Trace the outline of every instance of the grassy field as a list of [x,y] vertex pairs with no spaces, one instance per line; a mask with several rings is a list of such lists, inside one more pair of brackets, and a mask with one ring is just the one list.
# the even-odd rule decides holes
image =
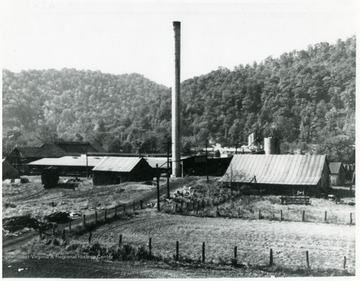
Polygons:
[[[176,240],[180,242],[180,257],[187,258],[197,261],[202,257],[202,243],[205,242],[206,248],[206,262],[221,264],[230,264],[233,257],[234,246],[238,246],[238,261],[246,265],[267,265],[269,261],[269,250],[273,250],[275,264],[290,268],[306,268],[305,252],[309,251],[311,269],[342,269],[345,256],[347,260],[347,271],[355,273],[355,230],[354,226],[308,223],[243,220],[216,218],[203,218],[188,216],[183,216],[159,213],[153,210],[148,210],[139,213],[132,218],[115,222],[111,224],[102,226],[92,233],[92,242],[99,242],[102,246],[110,247],[118,243],[119,235],[122,234],[123,243],[130,243],[135,246],[147,246],[150,236],[152,240],[152,248],[153,254],[172,259],[175,253]],[[72,239],[71,243],[88,244],[88,238],[87,234]]]
[[[180,195],[175,196],[172,200],[166,202],[163,207],[165,212],[192,215],[214,217],[223,217],[251,219],[281,220],[281,211],[282,213],[282,220],[289,221],[303,221],[303,211],[305,222],[318,222],[340,224],[350,224],[350,220],[355,224],[355,197],[342,198],[342,204],[337,204],[333,201],[321,198],[310,198],[310,205],[281,205],[280,196],[268,195],[243,195],[238,189],[223,188],[215,179],[208,183],[203,178],[192,182],[183,189]],[[189,195],[188,190],[192,190]],[[188,194],[182,197],[182,194]]]

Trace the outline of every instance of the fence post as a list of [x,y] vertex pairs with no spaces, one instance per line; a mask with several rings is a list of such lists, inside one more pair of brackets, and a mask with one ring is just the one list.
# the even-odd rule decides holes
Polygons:
[[178,211],[178,206],[176,202],[175,207],[175,213],[179,212]]
[[179,259],[179,241],[176,241],[176,255],[175,258],[177,262]]
[[143,202],[144,201],[140,200],[140,208],[143,209]]
[[352,225],[352,213],[350,213],[350,225]]
[[71,231],[72,223],[73,222],[69,221],[69,233]]
[[88,242],[91,243],[92,236],[92,232],[90,230],[89,235]]
[[84,213],[83,218],[83,226],[86,227],[86,216]]
[[261,210],[259,210],[258,217],[260,221],[261,218]]
[[105,223],[107,219],[107,209],[105,209],[104,218]]
[[281,209],[280,211],[280,221],[284,220],[283,219],[283,213]]
[[98,222],[98,215],[96,210],[95,212],[95,222],[96,226]]
[[236,266],[237,262],[237,246],[235,246],[234,249],[234,263]]
[[303,210],[302,215],[302,222],[305,222],[305,210]]
[[183,200],[180,205],[181,209],[180,211],[182,214],[183,210]]
[[327,211],[325,211],[324,220],[326,223],[327,221]]
[[117,206],[116,204],[114,211],[114,217],[117,217]]
[[270,261],[269,265],[272,266],[273,264],[273,251],[274,250],[270,249]]
[[66,238],[66,232],[65,227],[62,232],[62,240],[64,240],[65,242]]
[[150,236],[149,240],[149,244],[148,242],[149,248],[149,256],[152,256],[152,245],[151,244],[152,240]]
[[309,253],[310,252],[306,251],[306,258],[307,268],[309,269],[310,268],[309,257]]
[[119,248],[121,246],[122,242],[122,234],[120,234],[119,237]]
[[202,261],[204,264],[205,260],[205,242],[203,242],[202,247]]
[[345,270],[346,266],[346,256],[344,256],[344,260],[343,267]]
[[240,219],[241,214],[240,207],[238,209],[238,216]]

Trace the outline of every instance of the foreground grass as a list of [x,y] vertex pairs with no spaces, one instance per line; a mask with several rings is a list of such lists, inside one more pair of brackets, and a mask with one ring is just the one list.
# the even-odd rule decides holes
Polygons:
[[271,267],[236,268],[228,266],[204,265],[198,265],[183,263],[169,263],[161,261],[111,261],[100,259],[27,259],[11,262],[3,261],[3,278],[215,278],[258,277],[285,277],[328,276],[352,276],[349,272],[341,270],[331,269],[327,270],[317,269],[303,270],[305,269],[293,269],[275,266]]

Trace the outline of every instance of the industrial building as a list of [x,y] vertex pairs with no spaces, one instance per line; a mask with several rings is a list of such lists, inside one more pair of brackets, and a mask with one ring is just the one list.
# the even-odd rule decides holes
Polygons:
[[303,192],[307,195],[318,195],[328,192],[330,184],[329,179],[329,167],[325,155],[275,155],[271,154],[263,155],[248,155],[234,155],[230,164],[225,174],[222,178],[223,182],[231,183],[234,186],[239,186],[246,185],[263,190],[268,193],[295,195],[298,191]]
[[144,158],[140,157],[106,157],[92,169],[93,177],[93,185],[106,185],[119,184],[123,182],[132,181],[149,181],[153,179],[154,173],[152,168]]
[[52,167],[57,168],[58,172],[60,176],[86,176],[91,174],[91,170],[98,164],[99,164],[104,157],[92,156],[81,155],[79,156],[68,156],[57,158],[45,158],[35,161],[28,163],[28,170],[33,174],[41,174],[43,170]]

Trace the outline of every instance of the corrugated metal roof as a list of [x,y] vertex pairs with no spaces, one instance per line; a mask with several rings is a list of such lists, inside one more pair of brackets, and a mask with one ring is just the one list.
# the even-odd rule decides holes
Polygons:
[[[152,168],[156,168],[156,164],[158,164],[158,167],[161,168],[166,168],[167,166],[167,158],[161,157],[147,157],[145,159]],[[170,157],[169,162],[169,166],[171,166],[171,162],[172,160]]]
[[75,166],[79,167],[81,166],[86,167],[86,162],[88,166],[93,167],[100,163],[103,158],[105,157],[96,157],[88,156],[87,163],[86,160],[86,155],[82,155],[77,157],[75,156],[67,156],[59,158],[45,158],[35,161],[29,163],[28,165],[45,166]]
[[234,156],[225,174],[222,179],[222,181],[229,182],[231,181],[248,183],[256,177],[256,182],[262,184],[296,185],[316,185],[321,178],[323,169],[326,162],[326,155],[234,155]]
[[92,171],[101,171],[120,172],[130,172],[139,162],[142,158],[140,157],[106,157],[92,169],[94,170]]

